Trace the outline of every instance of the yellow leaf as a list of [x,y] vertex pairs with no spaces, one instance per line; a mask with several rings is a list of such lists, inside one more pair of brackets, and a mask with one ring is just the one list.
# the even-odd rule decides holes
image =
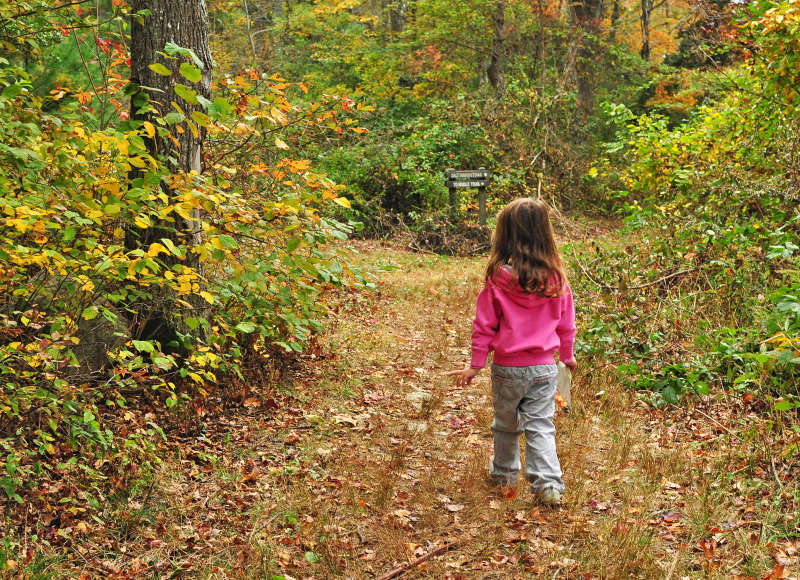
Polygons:
[[111,182],[104,184],[104,188],[112,195],[119,196],[120,190],[120,184],[117,182]]
[[159,253],[163,252],[168,254],[167,249],[161,244],[156,242],[156,243],[151,244],[148,250],[147,255],[150,257],[156,257]]
[[186,115],[184,111],[175,101],[171,101],[171,105],[182,115],[185,117],[186,117]]
[[193,219],[191,206],[187,204],[175,204],[174,209],[180,216],[186,220],[191,220]]
[[129,152],[129,141],[125,138],[117,138],[117,146],[119,151],[121,155],[127,157]]
[[186,123],[195,139],[199,138],[199,133],[196,125],[193,123],[187,120]]
[[202,291],[198,294],[202,297],[210,304],[214,304],[214,298],[209,292],[205,291]]
[[145,121],[143,124],[144,129],[146,134],[148,138],[153,138],[155,135],[155,129],[152,123]]
[[140,168],[145,168],[146,164],[144,160],[143,160],[141,156],[136,156],[138,157],[133,157],[129,158],[128,162],[135,167]]
[[283,140],[276,136],[275,139],[275,144],[278,148],[286,150],[290,148],[289,147]]
[[333,201],[339,205],[346,208],[351,208],[351,205],[348,199],[343,197],[338,197],[333,200]]

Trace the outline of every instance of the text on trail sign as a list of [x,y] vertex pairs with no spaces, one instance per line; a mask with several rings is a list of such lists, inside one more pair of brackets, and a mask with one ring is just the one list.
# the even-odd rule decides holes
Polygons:
[[450,180],[471,180],[478,179],[483,180],[488,179],[490,174],[488,170],[482,169],[477,170],[447,170],[445,173],[445,177]]
[[482,188],[488,186],[488,180],[449,180],[444,183],[449,188]]
[[474,188],[478,189],[479,214],[480,223],[485,226],[486,220],[486,187],[488,186],[490,178],[490,172],[482,166],[476,170],[459,170],[449,169],[444,172],[445,184],[449,191],[451,211],[455,210],[457,197],[456,193],[456,189],[463,188]]

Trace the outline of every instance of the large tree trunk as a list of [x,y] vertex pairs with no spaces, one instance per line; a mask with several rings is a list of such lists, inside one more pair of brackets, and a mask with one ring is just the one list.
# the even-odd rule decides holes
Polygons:
[[[131,97],[131,119],[149,121],[175,110],[173,103],[178,104],[187,117],[182,132],[174,131],[178,146],[170,139],[156,135],[145,140],[149,153],[167,163],[172,173],[202,171],[202,147],[205,134],[203,127],[197,127],[196,135],[187,125],[192,112],[202,110],[201,106],[188,103],[175,93],[175,83],[182,83],[206,98],[210,96],[212,61],[208,40],[208,19],[205,0],[131,0],[131,83],[139,88]],[[176,339],[176,330],[186,333],[180,318],[174,315],[169,294],[165,291],[147,302],[129,305],[134,314],[133,331],[139,338],[159,340],[163,346]],[[128,249],[145,248],[164,237],[186,244],[195,243],[199,233],[194,222],[178,217],[173,211],[174,221],[154,224],[147,229],[129,225],[125,241]],[[172,59],[163,56],[167,42],[192,50],[203,64],[201,81],[192,84],[178,73],[179,65],[187,59],[182,56]],[[173,72],[170,76],[159,75],[149,67],[154,63],[161,63]],[[199,269],[196,258],[187,253],[185,265]],[[166,182],[161,185],[167,197],[172,197],[172,191]],[[136,16],[142,10],[150,11],[148,16]]]
[[599,46],[598,41],[602,26],[603,8],[602,0],[571,0],[570,7],[571,18],[578,34],[578,49],[576,53],[576,63],[575,67],[576,77],[578,110],[585,117],[592,113],[594,104],[595,78],[595,69]]
[[490,57],[490,63],[487,69],[487,76],[498,97],[502,97],[505,87],[505,82],[503,70],[504,43],[505,37],[505,4],[504,0],[499,0],[496,5],[492,20],[494,32],[493,42]]
[[[208,41],[208,19],[205,0],[131,0],[132,13],[146,9],[150,11],[150,16],[132,17],[131,28],[131,81],[140,86],[156,110],[152,112],[141,112],[134,102],[132,106],[131,119],[145,119],[164,114],[172,110],[171,102],[179,103],[188,116],[195,110],[201,110],[200,105],[190,105],[177,96],[173,88],[177,82],[188,85],[207,99],[210,95],[212,61]],[[176,136],[180,143],[180,151],[176,151],[170,140],[156,136],[148,144],[153,154],[177,153],[179,160],[178,169],[184,171],[201,170],[201,149],[205,131],[200,131],[197,138],[188,130]],[[193,51],[204,64],[200,83],[191,84],[177,73],[178,67],[185,60],[182,56],[174,60],[167,59],[156,53],[164,51],[165,45],[170,42]],[[148,67],[157,61],[173,71],[172,76],[161,76]]]

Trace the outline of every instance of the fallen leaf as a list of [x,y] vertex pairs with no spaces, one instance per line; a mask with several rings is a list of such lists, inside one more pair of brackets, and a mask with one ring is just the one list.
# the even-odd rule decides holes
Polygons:
[[667,525],[676,524],[680,519],[680,515],[675,512],[666,512],[661,515],[661,520]]
[[767,575],[762,578],[762,580],[776,580],[788,578],[789,574],[784,565],[778,564],[773,567],[773,568]]
[[548,565],[551,567],[570,567],[576,565],[577,561],[573,559],[569,558],[563,558],[558,560],[553,561]]

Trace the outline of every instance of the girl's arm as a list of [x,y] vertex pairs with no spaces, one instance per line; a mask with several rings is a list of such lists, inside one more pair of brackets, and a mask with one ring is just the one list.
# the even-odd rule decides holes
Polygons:
[[559,351],[559,360],[563,362],[569,368],[574,371],[577,365],[574,354],[574,342],[576,330],[573,297],[569,285],[567,285],[565,294],[561,295],[561,314],[560,321],[556,328],[556,333],[558,334],[560,342]]
[[491,283],[487,283],[478,296],[476,307],[476,315],[473,322],[471,368],[482,369],[486,364],[490,347],[499,329],[499,319],[500,315],[496,308]]
[[479,372],[485,366],[490,346],[499,328],[499,315],[496,309],[491,289],[488,283],[478,296],[476,308],[476,315],[473,323],[471,364],[462,369],[449,372],[447,376],[456,376],[456,386],[461,387],[468,385]]

